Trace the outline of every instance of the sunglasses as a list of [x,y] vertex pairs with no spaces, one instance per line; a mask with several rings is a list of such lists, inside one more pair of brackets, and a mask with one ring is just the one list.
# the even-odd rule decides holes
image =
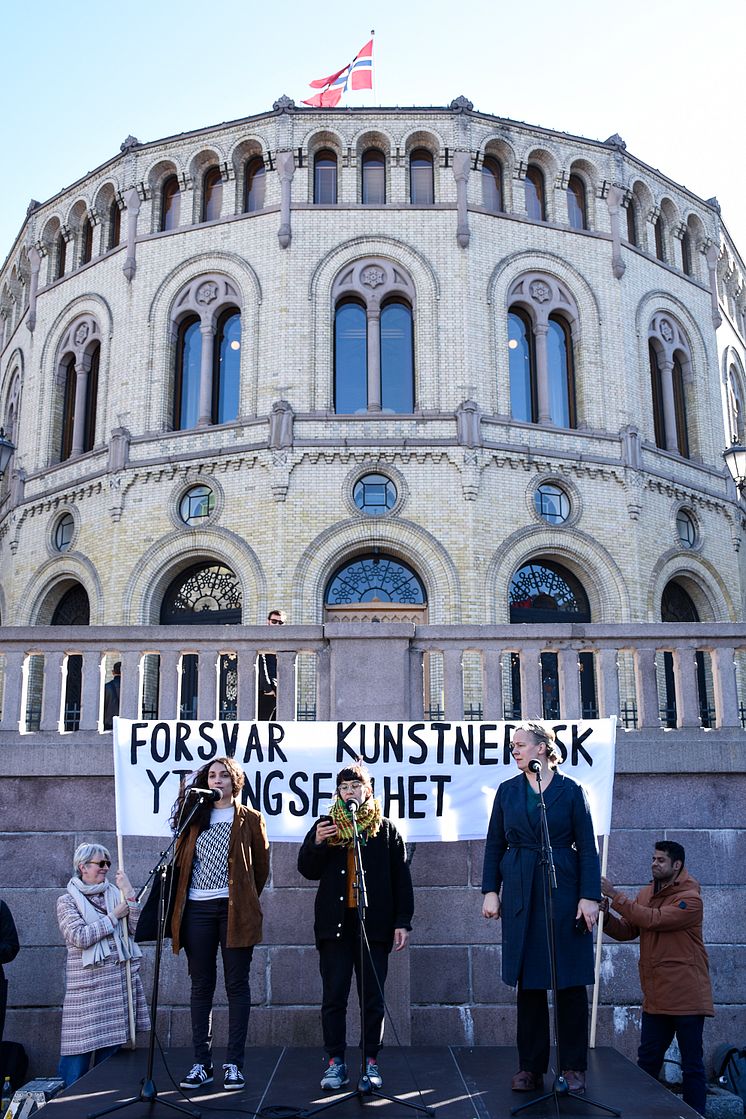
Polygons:
[[272,618],[270,619],[269,620],[269,624],[272,625],[285,625],[284,621],[278,618]]
[[102,869],[105,868],[107,869],[111,867],[111,862],[108,860],[103,860],[97,861],[93,860],[89,860],[85,865],[93,865],[98,867]]

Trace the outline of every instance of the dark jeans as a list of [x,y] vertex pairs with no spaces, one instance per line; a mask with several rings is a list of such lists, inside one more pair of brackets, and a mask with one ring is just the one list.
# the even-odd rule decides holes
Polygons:
[[227,948],[228,898],[210,901],[186,902],[181,928],[182,942],[188,959],[191,982],[191,1013],[193,1042],[196,1062],[212,1065],[212,1005],[217,975],[217,953],[219,947],[222,954],[225,987],[228,1003],[228,1038],[225,1061],[242,1068],[250,1013],[250,996],[249,973],[254,948]]
[[92,1066],[96,1066],[120,1050],[120,1044],[97,1049],[91,1052],[75,1055],[61,1056],[58,1067],[58,1077],[64,1081],[66,1087],[70,1086],[89,1071]]
[[705,1115],[706,1087],[702,1041],[704,1021],[704,1015],[674,1015],[652,1014],[643,1012],[638,1060],[639,1067],[656,1079],[659,1075],[665,1054],[675,1035],[680,1049],[683,1079],[683,1101],[701,1114]]
[[359,920],[356,910],[346,910],[342,934],[339,939],[321,941],[319,945],[319,960],[323,991],[322,998],[322,1027],[325,1050],[330,1057],[344,1058],[346,1043],[346,1012],[353,971],[355,972],[358,999],[362,1002],[365,1039],[365,1056],[376,1058],[382,1044],[385,1007],[382,992],[387,974],[389,949],[387,944],[370,942],[370,956],[364,948],[363,987],[363,998],[360,1000],[361,980],[359,934]]
[[[550,1039],[547,991],[542,989],[524,989],[519,984],[517,998],[517,1044],[520,1069],[542,1075],[548,1070],[550,1051]],[[559,989],[557,1002],[559,1041],[561,1068],[558,1072],[569,1070],[585,1071],[587,1067],[588,1025],[588,1001],[585,985]]]

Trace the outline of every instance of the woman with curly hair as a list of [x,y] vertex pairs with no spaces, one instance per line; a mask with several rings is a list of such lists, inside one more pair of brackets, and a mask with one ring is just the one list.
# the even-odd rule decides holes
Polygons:
[[173,953],[185,948],[191,980],[191,1016],[195,1063],[179,1084],[183,1089],[195,1089],[213,1082],[212,1041],[212,1006],[217,974],[217,951],[221,950],[228,1007],[228,1038],[223,1083],[225,1090],[240,1090],[245,1084],[242,1072],[250,1009],[249,975],[254,945],[262,940],[262,913],[259,898],[269,873],[269,847],[265,824],[260,813],[240,803],[239,795],[244,783],[244,773],[232,758],[219,757],[201,767],[189,787],[181,790],[171,820],[175,829],[184,813],[185,800],[191,788],[212,791],[212,797],[200,806],[187,829],[178,838],[175,855],[176,881],[172,926]]

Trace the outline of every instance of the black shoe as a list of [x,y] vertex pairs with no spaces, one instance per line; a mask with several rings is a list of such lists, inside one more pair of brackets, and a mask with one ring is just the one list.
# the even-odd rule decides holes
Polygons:
[[224,1077],[224,1090],[231,1091],[240,1090],[245,1087],[245,1079],[240,1069],[234,1063],[223,1063]]
[[212,1066],[199,1063],[195,1063],[189,1072],[180,1082],[180,1088],[188,1090],[194,1090],[213,1083],[213,1070]]

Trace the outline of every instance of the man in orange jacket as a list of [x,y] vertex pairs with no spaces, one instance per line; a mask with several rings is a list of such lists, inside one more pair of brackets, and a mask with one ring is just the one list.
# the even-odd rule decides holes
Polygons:
[[634,901],[615,888],[608,879],[602,877],[602,892],[616,914],[608,913],[604,920],[604,931],[616,940],[625,941],[640,937],[639,973],[643,995],[641,1038],[638,1054],[638,1066],[654,1077],[658,1077],[665,1054],[675,1035],[681,1051],[684,1101],[701,1114],[705,1114],[706,1088],[702,1041],[704,1018],[714,1014],[708,959],[702,936],[703,908],[699,883],[684,869],[685,853],[683,845],[663,839],[655,844],[652,865],[652,882],[641,890]]

